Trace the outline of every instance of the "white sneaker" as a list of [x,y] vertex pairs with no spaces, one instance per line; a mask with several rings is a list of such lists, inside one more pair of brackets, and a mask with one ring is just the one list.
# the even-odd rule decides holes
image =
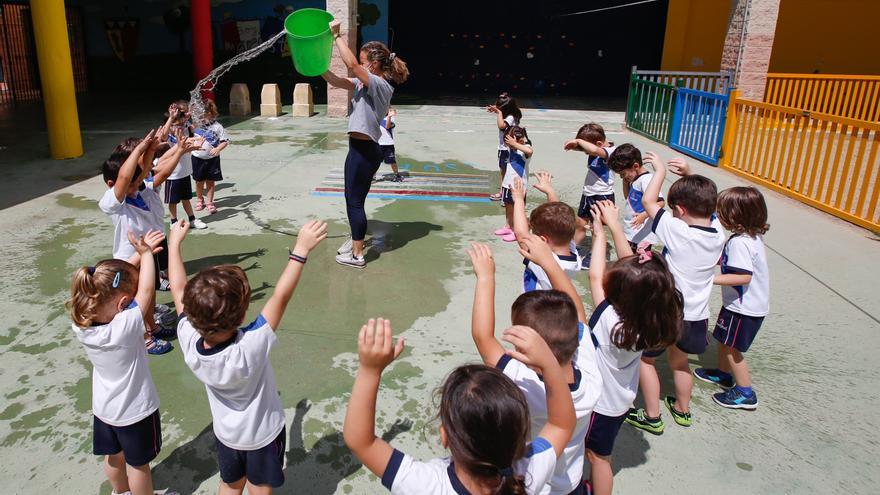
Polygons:
[[341,247],[337,250],[337,254],[341,255],[351,253],[352,251],[352,239],[350,236]]
[[338,255],[335,259],[338,264],[349,266],[356,268],[363,269],[366,265],[365,259],[362,257],[356,257],[350,252],[348,253]]
[[206,229],[209,227],[204,222],[199,219],[196,219],[192,221],[192,227],[196,229]]

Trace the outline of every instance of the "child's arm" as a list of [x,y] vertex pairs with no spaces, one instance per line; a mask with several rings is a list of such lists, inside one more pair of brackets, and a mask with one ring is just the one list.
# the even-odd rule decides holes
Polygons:
[[605,296],[603,283],[606,265],[606,236],[602,222],[602,215],[597,207],[594,205],[590,211],[592,218],[591,226],[592,228],[592,241],[590,257],[589,284],[594,308],[598,306],[601,302],[605,300]]
[[262,310],[262,315],[273,330],[277,330],[279,324],[289,302],[298,284],[307,256],[327,235],[327,223],[316,220],[312,220],[305,224],[299,231],[296,244],[291,252],[290,258],[276,285],[274,292]]
[[479,353],[487,366],[495,366],[504,354],[504,349],[494,335],[495,316],[494,312],[495,306],[494,298],[495,292],[495,267],[491,250],[487,245],[474,243],[467,252],[471,259],[477,279],[472,312],[472,337]]
[[752,276],[751,274],[727,273],[729,274],[715,274],[713,283],[716,285],[725,286],[743,286],[747,285],[751,282]]
[[155,231],[149,231],[146,235],[142,236],[136,237],[132,231],[128,231],[128,240],[140,256],[140,265],[137,291],[134,298],[143,315],[153,311],[152,303],[155,292],[155,260],[151,254],[162,241],[165,237],[164,233]]
[[533,187],[545,194],[547,198],[547,202],[558,202],[559,198],[552,184],[552,177],[550,172],[542,170],[536,173],[535,175],[538,181]]
[[181,129],[176,133],[177,143],[160,158],[154,170],[153,183],[155,188],[159,187],[173,173],[181,159],[186,153],[201,149],[203,142],[203,138],[186,138],[183,130]]
[[182,219],[170,226],[169,233],[168,274],[170,289],[176,310],[179,315],[184,313],[183,297],[184,293],[184,289],[187,282],[187,276],[183,261],[181,249],[181,245],[190,228],[190,224],[185,220]]
[[668,165],[669,171],[676,174],[676,175],[683,176],[691,175],[691,171],[687,162],[684,158],[677,156],[670,159]]
[[135,177],[134,174],[140,158],[155,136],[155,129],[151,129],[148,133],[134,149],[125,160],[119,170],[115,181],[113,187],[114,194],[118,202],[122,203],[129,187]]
[[533,149],[529,146],[522,144],[518,143],[513,136],[507,135],[504,139],[505,144],[510,148],[522,152],[529,159],[533,153]]
[[592,156],[596,156],[607,160],[609,156],[605,149],[582,139],[575,139],[565,142],[564,149],[569,151],[571,150],[580,149],[585,153]]
[[211,156],[216,156],[228,146],[229,142],[230,141],[222,141],[217,147],[213,147],[209,152],[210,157]]
[[653,164],[655,172],[643,194],[642,201],[643,206],[650,218],[654,219],[663,206],[660,203],[660,197],[661,187],[666,175],[666,168],[664,163],[660,157],[653,152],[647,152],[644,158],[644,162],[649,162]]
[[531,261],[539,265],[544,270],[550,281],[553,289],[566,293],[572,300],[577,310],[579,321],[587,322],[583,303],[572,282],[557,262],[548,244],[539,237],[533,235],[529,235],[520,242],[526,246],[519,249],[522,256]]
[[525,189],[521,179],[516,177],[511,192],[514,202],[513,209],[513,230],[518,240],[529,235],[529,222],[526,214],[525,205]]
[[544,339],[532,328],[521,326],[514,326],[505,330],[503,339],[515,346],[515,350],[510,350],[506,353],[521,362],[540,371],[545,386],[548,417],[538,436],[547,439],[555,450],[557,457],[561,455],[570,440],[576,425],[576,417],[571,396],[564,372]]
[[142,165],[140,173],[136,181],[139,186],[149,176],[152,168],[152,164],[159,141],[158,138],[155,134],[147,143],[141,160]]
[[[340,35],[341,22],[337,20],[332,20],[329,25],[331,32],[335,39],[335,44],[342,60],[348,69],[352,71],[357,79],[365,86],[369,87],[369,78],[370,72],[363,66],[360,63],[357,56],[353,53],[345,41]],[[349,80],[336,76],[329,71],[326,71],[324,76],[330,75],[330,78],[324,77],[325,80],[335,86],[346,89],[354,89],[354,84]],[[348,84],[343,83],[347,80]],[[335,84],[340,83],[341,85]]]
[[176,104],[172,103],[168,108],[168,117],[163,125],[160,129],[158,133],[159,141],[163,142],[166,141],[173,123],[177,114],[179,110]]
[[609,228],[618,258],[623,258],[634,254],[626,237],[622,226],[619,220],[619,210],[615,204],[610,201],[605,200],[597,202],[594,207],[599,215],[600,220]]
[[396,345],[392,345],[392,332],[390,321],[381,319],[371,319],[361,328],[358,338],[358,345],[360,366],[356,375],[344,421],[343,434],[345,443],[362,463],[377,476],[382,478],[394,449],[384,440],[375,435],[376,400],[382,372],[390,363],[400,355],[404,347],[404,339],[398,338]]

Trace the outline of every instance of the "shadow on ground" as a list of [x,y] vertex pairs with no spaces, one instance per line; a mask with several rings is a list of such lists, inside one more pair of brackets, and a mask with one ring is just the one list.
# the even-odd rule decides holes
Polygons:
[[387,253],[406,246],[410,242],[425,237],[434,231],[443,230],[442,226],[423,221],[403,222],[388,222],[377,220],[370,220],[368,225],[369,249],[364,256],[368,263],[379,259],[383,253]]

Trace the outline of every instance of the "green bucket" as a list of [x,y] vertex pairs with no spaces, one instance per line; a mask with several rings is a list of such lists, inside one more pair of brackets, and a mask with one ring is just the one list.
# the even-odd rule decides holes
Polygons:
[[303,8],[295,11],[286,18],[284,25],[291,54],[296,70],[304,76],[320,76],[329,69],[331,59],[334,40],[329,28],[329,23],[334,19],[331,14],[323,10],[311,8]]

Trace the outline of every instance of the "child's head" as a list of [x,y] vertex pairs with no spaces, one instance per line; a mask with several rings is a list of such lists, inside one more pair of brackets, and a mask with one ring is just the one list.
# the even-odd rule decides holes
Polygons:
[[586,123],[577,131],[576,139],[581,139],[590,143],[602,147],[606,142],[606,137],[604,129],[601,125],[594,123]]
[[506,92],[501,92],[495,102],[495,106],[505,118],[510,115],[514,116],[514,121],[518,124],[522,117],[522,113],[517,104],[516,100]]
[[623,258],[614,263],[606,272],[603,279],[603,287],[607,300],[620,316],[620,322],[612,331],[611,338],[614,345],[620,348],[636,351],[663,348],[674,343],[678,339],[683,315],[683,299],[681,294],[676,288],[673,276],[660,256],[650,251],[646,251],[639,254]]
[[359,60],[362,65],[367,66],[369,70],[375,74],[380,75],[395,82],[396,84],[400,84],[406,81],[409,75],[407,64],[383,43],[378,41],[371,41],[364,44],[361,48],[359,55]]
[[518,143],[523,144],[532,144],[527,134],[526,128],[518,125],[512,125],[507,128],[505,132],[505,136],[512,136]]
[[543,338],[560,364],[565,364],[571,360],[578,346],[578,316],[576,307],[568,295],[558,290],[537,290],[521,294],[514,302],[511,309],[511,318],[513,325],[519,325],[531,327]]
[[204,104],[204,110],[203,119],[208,122],[216,120],[219,115],[219,112],[216,104],[213,100],[209,99],[205,99]]
[[716,211],[720,222],[725,229],[736,234],[745,234],[752,237],[765,233],[769,230],[767,205],[762,194],[757,188],[749,186],[741,186],[725,189],[718,194]]
[[643,165],[641,151],[632,144],[626,143],[617,147],[612,153],[607,162],[608,167],[620,176],[624,181],[631,182],[641,173]]
[[717,187],[712,180],[700,175],[689,175],[679,179],[670,186],[667,196],[667,202],[673,209],[674,217],[680,217],[686,214],[696,218],[710,218],[715,211],[717,202]]
[[246,275],[242,269],[235,265],[218,265],[201,271],[187,282],[184,291],[183,304],[190,322],[204,338],[210,342],[224,342],[234,333],[244,320],[250,301],[251,289]]
[[137,269],[127,261],[112,259],[102,261],[93,267],[80,267],[73,275],[71,286],[71,298],[67,301],[66,305],[72,320],[78,327],[85,328],[90,327],[99,322],[108,323],[113,316],[126,308],[134,298],[137,288],[139,274]]
[[525,455],[526,444],[530,434],[530,419],[528,405],[522,392],[513,382],[497,369],[481,365],[465,365],[453,370],[445,381],[440,391],[441,399],[439,414],[441,425],[441,441],[450,451],[455,464],[488,487],[495,488],[499,494],[524,493],[524,479],[520,476],[504,475],[500,472],[510,469],[515,461]]
[[[182,100],[177,100],[171,103],[171,106],[173,106],[172,115],[173,119],[172,121],[176,124],[181,124],[185,122],[189,117],[189,102],[181,99]],[[170,115],[166,115],[167,118]]]
[[[108,187],[113,188],[118,177],[119,171],[125,161],[141,141],[141,138],[129,137],[120,142],[113,151],[108,159],[102,165],[102,175],[104,180]],[[128,194],[134,194],[138,188],[137,180],[142,170],[139,164],[136,168],[132,177],[132,181],[129,186]]]
[[543,237],[553,246],[568,246],[576,233],[577,223],[574,210],[568,204],[561,202],[547,202],[532,210],[530,217],[530,224],[532,232],[537,235]]

